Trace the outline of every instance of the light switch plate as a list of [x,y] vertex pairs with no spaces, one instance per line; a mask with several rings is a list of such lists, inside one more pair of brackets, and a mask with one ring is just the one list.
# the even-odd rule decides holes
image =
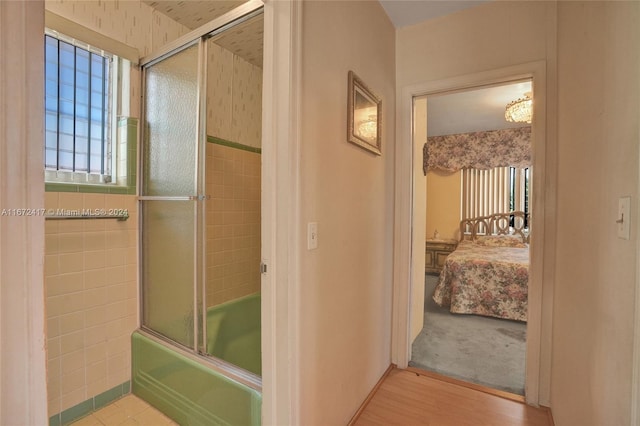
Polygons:
[[630,197],[623,197],[619,199],[619,202],[617,220],[617,233],[619,238],[628,240],[630,237],[630,222],[631,218],[630,213]]
[[317,249],[318,245],[318,224],[315,222],[312,222],[308,223],[308,250],[310,250]]

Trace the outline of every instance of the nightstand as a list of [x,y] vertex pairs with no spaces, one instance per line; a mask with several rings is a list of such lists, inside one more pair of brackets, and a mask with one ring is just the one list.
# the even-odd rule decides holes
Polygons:
[[439,274],[443,267],[446,258],[450,253],[454,251],[457,245],[457,240],[427,239],[426,241],[425,256],[425,273]]

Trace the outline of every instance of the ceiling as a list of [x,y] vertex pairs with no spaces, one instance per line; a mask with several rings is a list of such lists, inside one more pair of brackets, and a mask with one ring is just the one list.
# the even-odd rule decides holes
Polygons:
[[487,0],[403,0],[379,0],[395,27],[399,28],[443,16],[476,6],[487,2]]
[[504,115],[506,104],[512,101],[523,97],[525,93],[532,91],[531,80],[503,85],[474,89],[452,93],[447,93],[427,96],[427,131],[429,137],[510,128],[530,126],[526,123],[512,123],[505,120]]
[[[214,1],[208,0],[204,1],[198,0],[143,0],[143,2],[177,22],[193,30],[226,13],[244,3],[246,0],[218,0]],[[259,17],[234,27],[213,39],[215,43],[230,51],[250,63],[261,68],[263,63],[263,19]]]
[[[378,0],[396,28],[414,24],[425,20],[432,19],[485,3],[488,0]],[[144,3],[190,29],[195,29],[228,12],[245,2],[247,0],[142,0]],[[262,68],[262,42],[263,30],[262,19],[252,25],[241,29],[233,30],[220,39],[217,43],[253,64]]]
[[[504,108],[507,103],[523,96],[525,92],[530,91],[530,83],[519,84],[431,96],[428,97],[428,128],[429,136],[472,132],[522,126],[506,122],[504,118]],[[486,3],[488,0],[378,0],[396,28],[412,25],[426,20],[433,19]],[[194,29],[226,13],[245,2],[245,0],[141,0],[146,4],[189,28]],[[263,47],[263,19],[258,18],[237,26],[215,37],[212,41],[262,69]]]
[[245,2],[245,0],[218,0],[214,1],[208,0],[203,1],[201,0],[141,0],[146,4],[185,26],[191,29],[197,28],[220,16]]

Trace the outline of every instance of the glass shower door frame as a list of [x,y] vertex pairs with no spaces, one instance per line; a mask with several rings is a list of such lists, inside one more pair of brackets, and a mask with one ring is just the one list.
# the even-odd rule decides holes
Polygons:
[[[141,288],[140,301],[140,327],[164,340],[170,340],[172,344],[176,344],[198,353],[204,353],[206,330],[206,322],[203,317],[206,313],[204,307],[204,278],[205,270],[204,265],[205,249],[204,209],[207,197],[204,193],[206,150],[206,94],[206,63],[207,47],[203,36],[146,63],[142,67],[141,79],[142,83],[142,100],[146,99],[147,79],[147,69],[196,45],[198,46],[197,82],[197,91],[196,98],[197,112],[195,149],[194,166],[194,194],[182,196],[169,196],[143,195],[145,184],[144,178],[146,130],[143,126],[141,141],[139,148],[140,155],[139,160],[139,182],[140,194],[138,198],[140,206],[139,211],[139,223],[143,224],[143,205],[145,201],[190,201],[194,203],[194,231],[193,240],[194,244],[193,281],[193,346],[189,347],[154,330],[144,324],[144,296],[142,292],[142,286],[144,282],[144,268],[139,268]],[[140,243],[139,264],[143,265],[145,246]],[[142,101],[141,117],[146,118],[145,102]],[[139,226],[139,241],[143,241],[143,227]]]
[[[140,319],[139,324],[142,329],[157,340],[174,346],[184,354],[258,391],[262,390],[262,381],[260,377],[226,361],[207,354],[206,347],[207,323],[206,290],[206,219],[205,208],[209,196],[205,194],[206,174],[206,123],[207,39],[263,13],[264,3],[260,0],[249,0],[237,8],[170,43],[151,56],[141,59],[142,100],[146,99],[146,69],[198,43],[198,111],[196,139],[196,154],[194,160],[196,193],[185,196],[156,196],[142,195],[144,187],[144,140],[147,136],[145,126],[141,126],[141,135],[138,146],[138,166],[141,171],[138,175],[139,201],[139,245]],[[195,201],[194,216],[194,266],[193,276],[194,306],[193,343],[191,347],[183,345],[144,325],[143,262],[145,248],[143,242],[143,205],[144,201]],[[142,124],[146,116],[144,100],[141,109]]]

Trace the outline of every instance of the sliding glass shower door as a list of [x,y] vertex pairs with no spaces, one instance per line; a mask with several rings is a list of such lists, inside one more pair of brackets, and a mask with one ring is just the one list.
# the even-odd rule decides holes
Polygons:
[[143,330],[170,345],[179,345],[226,375],[259,388],[261,369],[260,237],[262,74],[262,44],[263,22],[261,3],[248,2],[204,27],[202,33],[180,47],[172,43],[142,64],[143,90],[142,138],[140,148],[140,175],[139,179],[141,318]]
[[197,255],[203,251],[198,246],[202,244],[200,211],[203,203],[200,153],[203,143],[199,128],[201,93],[199,86],[199,72],[202,42],[198,40],[179,51],[145,66],[144,71],[145,90],[144,99],[144,134],[141,157],[141,246],[142,324],[150,330],[189,348],[198,350],[198,310],[201,262]]

